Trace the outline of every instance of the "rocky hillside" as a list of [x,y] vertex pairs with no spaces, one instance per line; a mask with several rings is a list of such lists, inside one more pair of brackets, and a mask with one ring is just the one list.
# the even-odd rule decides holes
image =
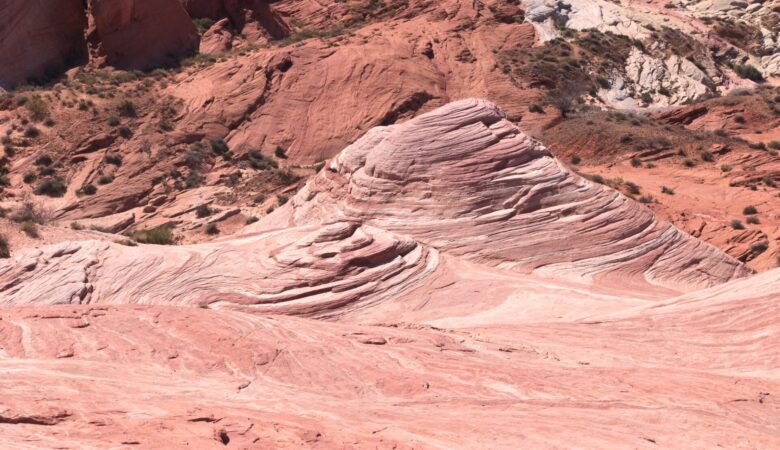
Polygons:
[[172,247],[141,244],[134,248],[105,235],[76,230],[61,243],[21,250],[0,264],[0,386],[6,394],[0,407],[0,436],[9,448],[189,447],[194,448],[565,448],[701,448],[780,445],[776,429],[780,328],[774,314],[780,292],[780,268],[756,276],[741,262],[659,219],[644,205],[569,170],[542,145],[525,135],[497,105],[481,99],[455,102],[400,124],[374,128],[342,151],[283,206],[237,234],[210,242]]
[[[780,106],[772,87],[778,71],[778,15],[774,2],[529,0],[520,1],[332,0],[98,0],[51,3],[14,0],[0,6],[0,119],[2,142],[2,233],[15,249],[58,240],[72,230],[125,235],[127,242],[149,241],[148,235],[163,235],[161,242],[194,243],[237,231],[285,203],[325,162],[372,127],[401,122],[454,100],[476,96],[493,101],[526,133],[543,141],[567,163],[585,175],[640,185],[641,196],[634,188],[620,188],[682,228],[761,270],[777,266],[779,223],[774,213],[778,172],[774,149]],[[648,182],[634,159],[650,169]],[[600,120],[612,110],[620,120]],[[663,186],[675,191],[675,197],[660,192]],[[726,194],[729,208],[717,208]]]

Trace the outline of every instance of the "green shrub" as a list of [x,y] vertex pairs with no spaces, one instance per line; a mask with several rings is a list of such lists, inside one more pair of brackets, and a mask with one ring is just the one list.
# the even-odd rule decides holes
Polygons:
[[205,232],[209,235],[214,235],[219,234],[220,231],[216,223],[209,223],[206,227]]
[[133,117],[137,115],[136,109],[134,103],[130,100],[122,100],[117,107],[117,110],[120,116],[129,117]]
[[61,197],[65,194],[67,190],[67,186],[62,178],[56,177],[54,178],[47,178],[42,180],[36,187],[34,191],[36,195],[45,195],[51,197]]
[[733,219],[730,224],[733,229],[738,230],[744,230],[745,228],[741,221],[737,219]]
[[107,121],[108,125],[114,127],[119,125],[120,123],[120,119],[114,116],[112,116],[107,119]]
[[663,194],[670,195],[674,195],[675,193],[674,189],[670,188],[666,186],[662,186],[661,191]]
[[711,152],[707,151],[703,151],[701,154],[701,159],[704,161],[709,162],[713,162],[714,160],[714,156]]
[[53,160],[51,156],[45,153],[38,156],[35,161],[35,165],[40,166],[50,166],[53,162]]
[[27,127],[24,132],[24,136],[28,138],[35,138],[39,136],[40,134],[40,130],[34,126],[32,125],[28,127]]
[[112,183],[114,180],[114,176],[109,174],[107,175],[103,175],[98,178],[98,184],[100,185],[104,185]]
[[760,224],[760,219],[756,216],[749,216],[746,218],[746,222],[749,224]]
[[581,158],[577,155],[572,155],[571,159],[570,160],[572,165],[579,165],[581,162]]
[[24,173],[23,178],[23,182],[26,184],[31,184],[37,180],[37,176],[34,172],[30,171]]
[[629,181],[625,183],[628,193],[634,195],[639,195],[641,192],[641,188],[636,184],[630,181]]
[[219,138],[210,140],[210,146],[212,150],[215,154],[221,155],[226,153],[230,150],[227,144],[223,139]]
[[199,205],[196,209],[196,216],[199,218],[204,218],[212,215],[213,214],[213,210],[206,204],[201,204],[203,205]]
[[732,166],[727,164],[722,164],[720,168],[722,172],[729,172],[732,170]]
[[683,165],[686,167],[691,168],[696,166],[694,165],[696,165],[694,161],[690,159],[686,159],[683,161]]
[[741,77],[756,82],[760,82],[764,81],[764,77],[762,73],[755,67],[749,64],[743,65],[737,65],[735,68],[735,72]]
[[544,113],[544,111],[543,107],[537,104],[533,104],[529,106],[529,112],[540,114]]
[[282,147],[278,146],[275,149],[274,153],[276,157],[282,159],[286,159],[287,157],[286,152]]
[[114,153],[110,153],[112,154],[107,154],[105,157],[105,162],[112,165],[119,166],[118,167],[122,165],[123,159],[121,155]]
[[756,207],[752,205],[749,205],[743,209],[743,214],[746,215],[750,215],[757,214],[758,212]]
[[637,168],[642,166],[642,160],[636,157],[632,157],[630,161],[632,166],[633,167]]
[[90,184],[86,184],[81,188],[80,192],[84,195],[93,195],[97,193],[97,189],[94,185]]

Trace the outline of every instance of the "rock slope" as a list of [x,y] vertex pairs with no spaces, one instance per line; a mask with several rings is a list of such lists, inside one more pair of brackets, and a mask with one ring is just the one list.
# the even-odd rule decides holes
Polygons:
[[772,312],[780,293],[780,270],[753,276],[740,262],[656,219],[646,207],[568,171],[539,143],[522,134],[492,102],[463,99],[399,125],[375,128],[343,151],[282,208],[236,235],[199,245],[129,247],[105,240],[79,239],[23,251],[0,263],[0,388],[6,393],[0,406],[0,436],[7,447],[101,448],[107,446],[218,448],[558,448],[571,446],[625,448],[778,447],[780,328]]

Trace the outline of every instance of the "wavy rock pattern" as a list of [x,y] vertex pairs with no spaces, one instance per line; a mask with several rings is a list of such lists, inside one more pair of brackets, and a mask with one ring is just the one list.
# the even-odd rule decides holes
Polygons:
[[48,447],[329,448],[703,448],[778,447],[780,326],[774,313],[780,293],[780,269],[741,279],[750,272],[738,262],[655,218],[648,209],[613,191],[568,172],[543,146],[520,133],[493,103],[466,99],[399,125],[376,128],[340,154],[288,204],[240,234],[202,245],[129,247],[97,240],[66,242],[20,253],[0,266],[0,435],[8,448]]
[[517,130],[494,104],[479,100],[458,101],[401,125],[374,129],[339,155],[284,208],[254,227],[311,224],[332,216],[361,221],[415,239],[441,251],[500,268],[616,283],[629,287],[649,284],[680,290],[704,287],[750,273],[739,262],[654,217],[650,210],[612,190],[568,172],[544,147]]

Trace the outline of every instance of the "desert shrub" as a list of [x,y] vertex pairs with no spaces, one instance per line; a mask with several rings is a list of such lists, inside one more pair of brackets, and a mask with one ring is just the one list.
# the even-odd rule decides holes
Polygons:
[[641,97],[642,103],[646,104],[647,105],[653,103],[653,98],[651,94],[647,92],[644,92]]
[[767,241],[763,241],[755,243],[751,247],[751,252],[756,255],[763,253],[767,250],[769,246]]
[[214,235],[219,234],[220,231],[216,223],[209,223],[206,227],[205,232],[209,235]]
[[213,210],[206,204],[201,204],[203,205],[199,205],[196,209],[196,216],[199,218],[204,218],[212,215],[213,214]]
[[131,233],[131,237],[136,241],[141,243],[157,245],[173,245],[174,241],[172,231],[166,227],[158,227],[151,229],[138,231]]
[[112,183],[114,180],[114,176],[109,174],[107,175],[103,175],[98,178],[98,184],[100,185],[104,185]]
[[10,158],[14,156],[16,152],[13,146],[8,144],[5,144],[4,147],[4,154]]
[[735,68],[735,72],[741,77],[756,82],[760,82],[764,81],[764,77],[762,73],[755,67],[749,64],[743,65],[737,65]]
[[274,160],[264,155],[257,150],[253,150],[249,152],[249,163],[252,168],[257,170],[261,170],[274,169],[278,168],[278,163]]
[[696,165],[694,161],[690,159],[686,158],[683,162],[683,165],[686,167],[691,168],[695,166]]
[[0,258],[5,259],[10,258],[11,255],[10,248],[8,241],[5,235],[1,234],[0,235]]
[[219,138],[210,140],[210,146],[212,150],[215,154],[221,155],[226,153],[230,150],[227,144],[223,139]]
[[770,143],[769,141],[768,147],[775,150],[780,149],[780,141],[771,141]]
[[756,207],[752,205],[748,205],[750,206],[746,206],[743,210],[743,214],[746,215],[750,215],[757,214],[758,212]]
[[745,228],[741,221],[737,219],[733,219],[730,224],[733,229],[738,230],[744,230]]
[[259,220],[260,219],[255,216],[250,216],[246,218],[245,224],[248,225],[258,222]]
[[120,123],[120,119],[115,116],[110,116],[107,120],[108,125],[114,127],[119,125]]
[[701,159],[704,161],[709,162],[713,162],[714,160],[714,156],[711,152],[707,151],[703,151],[701,154]]
[[640,197],[639,202],[644,204],[648,204],[653,202],[653,197],[651,196],[648,195]]
[[732,170],[732,166],[728,164],[722,164],[720,168],[722,172],[729,172]]
[[34,172],[30,171],[24,173],[23,178],[23,182],[26,184],[30,184],[36,181],[37,180],[37,176]]
[[105,156],[105,163],[117,166],[121,166],[123,161],[123,159],[121,155],[114,153],[110,153]]
[[118,131],[119,135],[125,139],[129,139],[132,135],[133,134],[131,129],[127,126],[123,126],[118,129]]
[[663,194],[670,195],[674,195],[675,193],[674,189],[670,188],[666,186],[662,186],[661,191]]
[[282,159],[286,159],[287,157],[286,152],[282,147],[278,146],[275,149],[274,153],[276,157]]
[[537,104],[533,104],[529,106],[529,112],[540,114],[544,113],[544,111],[543,107]]
[[734,121],[739,124],[745,124],[746,122],[746,120],[744,116],[742,115],[737,115],[734,117]]
[[36,187],[34,191],[36,195],[45,195],[51,197],[61,197],[67,192],[67,186],[62,178],[56,177],[42,179]]
[[198,18],[192,20],[198,30],[199,33],[202,34],[204,33],[214,25],[214,20],[210,18]]
[[203,178],[198,171],[190,171],[185,180],[185,184],[187,188],[195,188],[200,186],[203,182]]
[[284,195],[278,195],[277,198],[278,203],[280,206],[283,205],[288,202],[289,198],[288,196]]
[[32,221],[26,221],[21,224],[20,230],[24,233],[29,237],[36,239],[40,237],[36,223]]
[[86,184],[80,189],[80,193],[84,195],[93,195],[97,193],[97,187],[91,184]]
[[749,224],[760,224],[760,219],[756,216],[749,216],[746,218],[746,222]]
[[121,101],[117,107],[117,110],[120,116],[129,117],[133,117],[137,115],[136,109],[134,103],[130,100],[125,100]]
[[625,183],[628,192],[633,195],[637,195],[641,193],[641,187],[636,184],[630,181],[629,181]]
[[634,158],[631,158],[630,162],[633,168],[634,167],[641,167],[642,165],[642,160],[636,157],[632,157]]
[[33,222],[39,224],[43,224],[47,222],[49,218],[49,213],[36,206],[33,202],[27,201],[22,204],[16,209],[13,212],[10,217],[11,220],[18,223],[29,222]]
[[40,130],[31,124],[30,126],[26,128],[24,132],[24,136],[28,138],[35,138],[39,136],[40,134]]
[[48,154],[45,153],[38,156],[35,161],[35,165],[40,166],[50,166],[53,162],[53,161],[52,157]]
[[51,176],[55,175],[56,171],[54,167],[52,166],[45,166],[39,168],[39,175],[42,176]]
[[570,160],[571,164],[576,165],[580,164],[581,162],[581,158],[577,155],[572,155],[571,159]]
[[47,104],[39,95],[33,95],[25,104],[25,108],[30,112],[30,117],[33,121],[38,122],[42,121],[49,116],[49,109]]
[[83,230],[84,228],[84,226],[77,222],[72,222],[70,225],[71,229],[78,231]]
[[714,133],[715,135],[721,137],[727,137],[728,135],[728,134],[725,130],[721,129],[718,129],[714,131]]

